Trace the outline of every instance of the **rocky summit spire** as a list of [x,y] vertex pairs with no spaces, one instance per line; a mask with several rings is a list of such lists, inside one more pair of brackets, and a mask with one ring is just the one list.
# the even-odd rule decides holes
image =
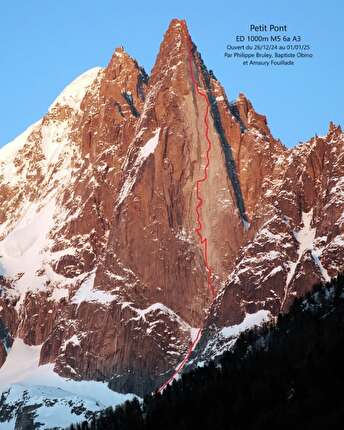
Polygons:
[[329,128],[328,132],[329,136],[333,137],[337,137],[342,134],[342,130],[340,125],[336,125],[334,122],[330,121],[329,126]]
[[143,68],[138,65],[137,61],[132,58],[122,46],[116,48],[114,53],[105,71],[104,82],[102,89],[107,96],[112,98],[121,116],[131,115],[138,118],[142,106],[145,99],[146,87],[149,78]]
[[185,67],[187,66],[188,52],[190,40],[190,36],[187,30],[186,24],[184,20],[173,19],[171,22],[163,38],[156,61],[151,74],[151,81],[153,85],[158,80],[165,75],[170,75],[176,68]]

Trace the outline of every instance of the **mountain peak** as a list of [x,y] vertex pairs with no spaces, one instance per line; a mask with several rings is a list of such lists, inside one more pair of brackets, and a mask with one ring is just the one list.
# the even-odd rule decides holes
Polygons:
[[248,111],[252,109],[252,105],[250,101],[246,96],[244,93],[239,93],[235,103],[237,104],[237,105],[242,111],[241,113],[246,117],[248,113]]
[[234,113],[239,117],[242,123],[246,127],[252,127],[257,129],[261,131],[265,135],[270,135],[270,131],[267,124],[267,120],[265,116],[257,113],[253,107],[251,102],[244,93],[239,93],[238,97],[233,104],[235,107]]
[[164,41],[167,40],[175,43],[179,49],[183,47],[189,49],[189,44],[193,44],[191,36],[188,29],[186,21],[183,19],[173,19],[170,23],[168,28],[164,36]]
[[159,76],[166,74],[168,70],[175,66],[187,63],[189,45],[191,38],[188,31],[185,20],[173,19],[170,23],[168,28],[164,35],[159,51],[156,62],[153,68],[152,73],[153,81],[157,80]]
[[340,125],[336,125],[334,122],[330,121],[329,126],[328,134],[331,136],[339,136],[342,132],[341,126]]
[[177,31],[181,29],[186,29],[187,31],[187,25],[185,20],[183,19],[179,19],[175,18],[173,19],[172,19],[169,25],[167,32],[172,31]]
[[170,23],[168,28],[164,36],[161,46],[166,45],[176,45],[179,49],[183,46],[187,46],[187,45],[191,39],[191,37],[188,30],[187,25],[185,20],[173,19]]
[[120,46],[115,48],[115,53],[117,54],[121,54],[125,53],[125,50],[123,46],[122,45]]
[[119,117],[124,115],[123,107],[119,107],[124,101],[128,106],[129,111],[135,116],[138,116],[138,110],[141,103],[145,97],[145,87],[148,80],[148,76],[142,67],[138,64],[136,60],[129,55],[125,50],[123,46],[119,46],[115,50],[105,71],[104,81],[102,87],[102,91],[106,96],[116,100],[116,107],[120,110]]
[[134,62],[136,62],[136,60],[131,57],[129,53],[125,50],[124,46],[121,45],[121,46],[116,47],[114,53],[113,53],[111,61],[113,60],[117,62],[124,62],[128,60]]
[[115,49],[108,65],[108,67],[112,67],[119,64],[132,63],[136,63],[136,60],[134,59],[128,54],[123,46],[119,46],[115,48]]
[[[13,367],[13,354],[20,345],[20,357],[36,354],[34,376],[41,365],[49,364],[63,380],[80,380],[84,387],[107,383],[111,389],[145,395],[163,384],[189,358],[184,355],[201,335],[202,339],[195,353],[198,362],[223,349],[234,337],[225,337],[262,315],[276,315],[286,310],[293,299],[305,293],[309,285],[335,276],[344,266],[344,246],[343,137],[338,126],[331,123],[328,137],[289,152],[270,135],[265,116],[258,114],[243,92],[230,104],[222,85],[207,68],[191,39],[184,20],[174,19],[169,24],[150,78],[122,46],[116,47],[107,68],[90,71],[69,86],[57,100],[57,106],[41,121],[0,153],[0,367],[5,361]],[[211,306],[213,289],[220,292]],[[23,395],[19,394],[18,405],[22,406]]]

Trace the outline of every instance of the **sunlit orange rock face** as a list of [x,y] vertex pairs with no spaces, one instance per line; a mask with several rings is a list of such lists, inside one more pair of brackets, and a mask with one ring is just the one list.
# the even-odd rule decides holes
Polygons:
[[[197,327],[205,326],[204,337],[196,354],[201,356],[214,335],[224,327],[240,323],[246,315],[265,309],[274,315],[286,311],[295,297],[302,295],[316,282],[326,281],[343,269],[344,251],[344,167],[343,132],[331,122],[327,136],[314,138],[292,149],[287,149],[271,135],[266,118],[255,111],[250,101],[242,94],[233,102],[229,101],[221,84],[205,66],[182,21],[173,20],[163,39],[157,59],[150,76],[121,48],[117,48],[106,69],[92,69],[68,86],[50,108],[46,116],[23,135],[0,151],[0,323],[0,362],[2,366],[14,337],[20,337],[29,345],[42,345],[40,363],[54,363],[56,373],[76,379],[107,380],[113,390],[143,394],[154,389],[170,375],[172,370],[183,358]],[[202,205],[201,209],[202,235],[207,238],[209,264],[217,297],[213,303],[209,290],[203,250],[196,232],[196,182],[204,176],[208,143],[205,137],[206,100],[198,92],[205,93],[209,103],[208,123],[211,146],[208,179],[201,184]]]

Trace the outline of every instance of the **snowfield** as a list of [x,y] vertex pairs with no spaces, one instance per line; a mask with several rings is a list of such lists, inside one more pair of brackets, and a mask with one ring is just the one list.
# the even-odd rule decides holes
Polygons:
[[[94,381],[76,381],[64,378],[53,371],[53,364],[39,365],[39,359],[41,346],[28,346],[21,339],[16,338],[4,364],[0,370],[0,391],[2,398],[0,405],[0,430],[14,430],[16,418],[22,403],[26,406],[33,405],[39,405],[36,411],[35,422],[44,424],[42,429],[57,427],[63,428],[74,422],[79,422],[91,417],[93,413],[101,410],[109,406],[114,406],[134,397],[130,394],[119,394],[109,389],[105,383]],[[13,408],[10,418],[5,421],[1,417],[4,407],[8,409]]]

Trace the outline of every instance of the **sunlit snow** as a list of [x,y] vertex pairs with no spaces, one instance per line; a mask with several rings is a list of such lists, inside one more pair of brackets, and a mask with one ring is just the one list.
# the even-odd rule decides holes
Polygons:
[[50,107],[50,109],[57,104],[70,106],[73,110],[77,110],[80,108],[80,104],[85,94],[85,88],[89,87],[96,78],[98,74],[102,69],[99,67],[95,67],[88,70],[79,76],[68,85],[64,89],[60,94],[54,101]]
[[227,338],[236,337],[242,332],[249,329],[255,327],[253,326],[258,326],[267,321],[271,320],[271,313],[266,310],[260,310],[255,313],[251,314],[247,313],[243,321],[239,324],[222,328],[220,332],[223,337]]
[[[68,402],[71,401],[75,404],[84,404],[88,410],[97,411],[103,409],[108,406],[122,403],[126,400],[134,397],[130,394],[123,395],[110,390],[105,383],[94,381],[75,381],[61,377],[53,371],[53,364],[39,365],[39,361],[41,346],[28,346],[21,339],[16,338],[4,364],[0,370],[0,392],[3,393],[10,389],[10,393],[6,400],[6,404],[18,402],[26,389],[30,398],[28,404],[41,403],[41,399],[59,399],[57,403],[50,407],[44,406],[38,409],[36,420],[44,423],[49,427],[59,426],[63,427],[80,420],[84,417],[72,413]],[[0,429],[14,430],[14,420],[0,424]]]
[[95,272],[93,272],[82,284],[74,296],[71,302],[79,305],[81,303],[84,301],[91,302],[96,302],[100,303],[105,304],[111,303],[116,297],[108,292],[94,288]]

